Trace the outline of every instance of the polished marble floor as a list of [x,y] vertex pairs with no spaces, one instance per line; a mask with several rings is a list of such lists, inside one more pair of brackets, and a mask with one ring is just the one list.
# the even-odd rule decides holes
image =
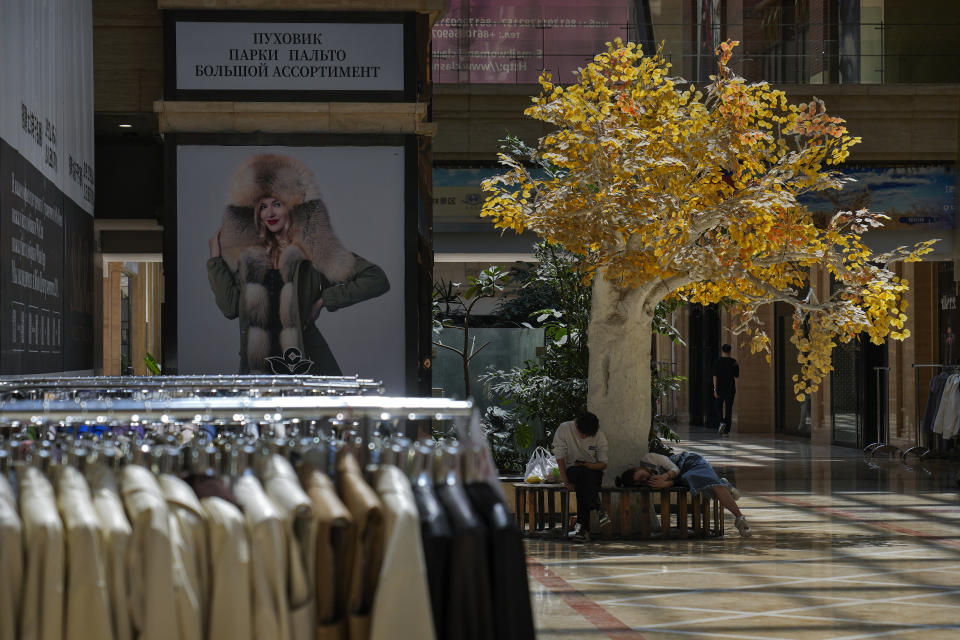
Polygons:
[[905,638],[923,640],[960,638],[960,489],[956,481],[960,463],[935,460],[908,466],[896,458],[867,458],[857,449],[812,445],[804,440],[736,435],[720,438],[704,429],[689,428],[678,447],[703,454],[744,493],[740,505],[753,527],[753,537],[740,538],[727,512],[725,539],[652,541],[594,541],[585,545],[550,539],[527,540],[531,594],[539,639],[608,638],[619,640],[647,638],[818,639]]

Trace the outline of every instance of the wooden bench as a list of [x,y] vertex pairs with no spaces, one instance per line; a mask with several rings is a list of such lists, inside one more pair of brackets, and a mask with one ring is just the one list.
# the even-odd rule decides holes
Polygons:
[[[724,536],[724,516],[723,509],[716,497],[704,498],[692,496],[686,487],[672,487],[664,489],[654,489],[646,487],[602,487],[600,491],[601,504],[617,525],[614,536],[650,538],[657,532],[660,538],[718,537]],[[519,527],[523,533],[532,535],[538,532],[550,532],[559,523],[561,536],[565,537],[569,530],[570,510],[570,492],[561,484],[538,484],[514,483],[516,516]],[[631,530],[632,514],[631,495],[639,495],[640,531]],[[659,530],[655,532],[649,513],[659,507],[661,518]],[[559,496],[560,505],[558,510],[555,499]]]

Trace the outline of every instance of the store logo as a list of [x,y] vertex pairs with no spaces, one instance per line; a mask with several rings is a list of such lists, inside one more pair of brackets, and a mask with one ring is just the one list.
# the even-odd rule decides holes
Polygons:
[[266,359],[270,366],[273,373],[279,375],[299,375],[306,374],[309,370],[313,363],[310,359],[304,358],[301,352],[296,347],[291,347],[285,351],[283,356],[275,356],[267,357]]
[[956,295],[942,295],[940,299],[941,310],[949,310],[956,309]]

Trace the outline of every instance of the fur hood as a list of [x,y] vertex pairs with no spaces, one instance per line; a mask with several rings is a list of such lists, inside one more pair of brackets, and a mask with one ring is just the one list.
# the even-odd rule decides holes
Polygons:
[[238,167],[229,185],[220,238],[222,256],[235,273],[241,266],[242,257],[250,248],[262,246],[256,221],[255,207],[259,200],[268,196],[278,199],[288,207],[291,223],[289,232],[291,244],[299,248],[317,269],[333,282],[344,282],[351,275],[355,265],[355,256],[342,245],[331,227],[328,211],[315,184],[313,175],[305,165],[292,157],[275,154],[259,154],[251,157]]
[[315,185],[313,175],[307,167],[294,158],[276,154],[259,154],[251,157],[238,167],[228,188],[227,205],[244,208],[252,208],[262,198],[271,196],[282,201],[288,208],[292,209],[305,202],[320,199],[320,194]]

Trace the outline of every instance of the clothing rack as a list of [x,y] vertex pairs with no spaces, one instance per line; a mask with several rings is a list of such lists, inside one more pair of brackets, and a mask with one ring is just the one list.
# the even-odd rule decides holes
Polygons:
[[[147,431],[167,435],[176,433],[188,438],[205,429],[214,434],[228,430],[284,436],[308,430],[312,424],[328,420],[341,426],[349,425],[365,440],[377,432],[415,435],[420,429],[413,421],[449,422],[433,426],[446,435],[459,430],[448,423],[455,418],[465,422],[472,413],[472,403],[445,399],[384,397],[380,383],[358,377],[245,375],[241,376],[89,377],[60,377],[0,380],[0,435],[38,434],[36,428],[44,427],[46,440],[58,432],[113,434],[135,431],[142,438]],[[397,429],[401,420],[407,420],[406,429]]]
[[20,398],[25,399],[43,399],[49,394],[88,392],[124,392],[141,393],[160,392],[191,395],[198,395],[214,392],[223,395],[234,395],[255,390],[263,394],[276,395],[290,394],[341,395],[383,394],[382,384],[370,379],[363,379],[356,376],[266,376],[254,375],[220,376],[201,375],[197,376],[106,376],[72,377],[0,378],[0,399]]
[[[900,456],[902,461],[906,462],[909,455],[915,455],[920,459],[928,459],[941,450],[942,438],[935,438],[935,434],[930,434],[929,441],[930,446],[924,446],[923,423],[924,416],[918,411],[916,438],[916,445],[905,450]],[[960,373],[960,365],[928,364],[913,364],[915,375],[915,394],[919,401],[920,393],[919,385],[920,369],[925,368],[932,368],[938,370],[937,375],[944,373]],[[926,403],[924,403],[924,414],[926,411]],[[918,401],[918,409],[920,404]]]
[[[23,559],[23,572],[0,571],[0,584],[25,595],[21,602],[0,602],[0,640],[23,637],[18,630],[42,627],[52,637],[74,637],[59,630],[105,638],[130,637],[131,628],[142,638],[236,638],[254,640],[333,638],[387,640],[400,629],[416,638],[521,640],[534,636],[523,546],[506,502],[472,402],[435,398],[387,398],[372,381],[321,380],[308,377],[171,377],[0,380],[0,485],[1,528],[10,526],[19,511],[29,536],[0,536],[0,568]],[[404,420],[438,420],[445,439],[413,441],[395,427]],[[114,524],[126,531],[128,550],[120,553],[110,542]],[[89,502],[111,498],[115,520],[108,521]],[[94,594],[83,598],[48,596],[43,586],[60,583],[64,594]],[[44,583],[35,582],[28,567],[45,567]],[[55,536],[39,536],[41,516]],[[130,588],[108,589],[129,579]],[[72,426],[106,427],[82,432]]]
[[64,401],[26,400],[0,401],[0,421],[57,421],[95,419],[116,417],[145,420],[199,420],[203,421],[257,419],[261,417],[268,420],[309,419],[372,417],[387,420],[398,418],[448,420],[452,418],[470,416],[473,409],[473,402],[436,398],[376,397],[362,396],[321,396],[315,397],[282,396],[270,398],[236,397],[171,398],[156,400],[133,400],[129,399]]
[[874,366],[874,370],[876,386],[877,410],[876,414],[877,434],[878,440],[864,447],[864,453],[875,457],[877,453],[882,452],[894,453],[899,456],[903,454],[901,449],[889,443],[889,420],[887,408],[887,396],[883,392],[883,386],[881,382],[881,373],[885,373],[889,376],[890,366]]

